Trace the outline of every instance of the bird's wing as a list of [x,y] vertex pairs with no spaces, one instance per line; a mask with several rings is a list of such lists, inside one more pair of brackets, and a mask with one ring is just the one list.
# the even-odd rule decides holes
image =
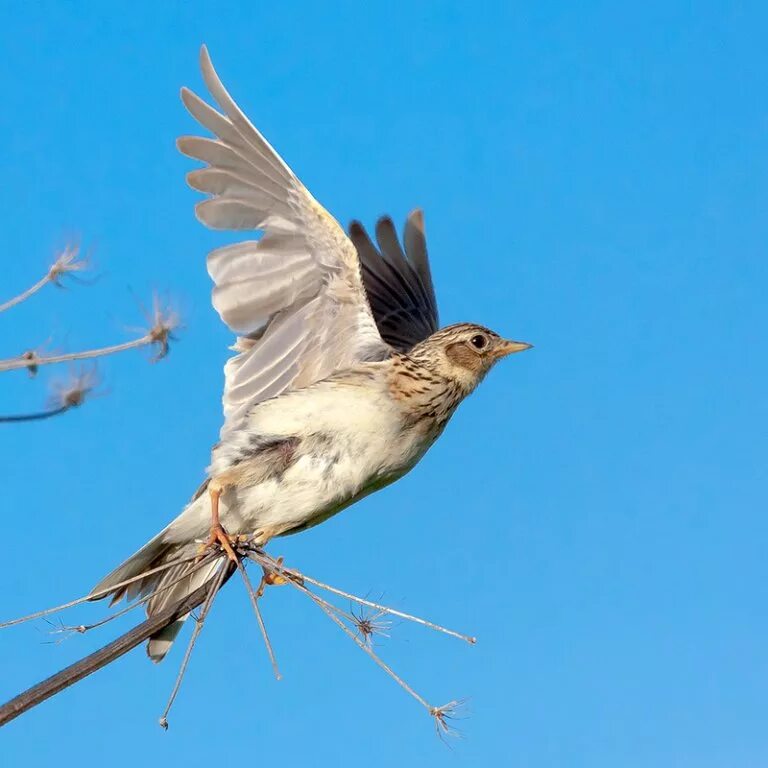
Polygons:
[[349,227],[350,237],[356,248],[362,265],[363,282],[378,329],[383,339],[396,349],[405,352],[437,330],[439,326],[437,306],[428,259],[422,211],[416,209],[408,216],[403,235],[404,251],[401,246],[391,219],[387,216],[378,220],[376,228],[377,249],[360,223],[354,220]]
[[213,229],[260,230],[263,237],[219,248],[208,254],[207,269],[214,282],[213,304],[223,321],[237,334],[236,355],[225,364],[224,415],[223,436],[234,427],[254,404],[288,390],[307,386],[359,361],[385,358],[391,351],[379,335],[361,280],[360,265],[356,250],[337,222],[321,207],[229,96],[214,70],[205,46],[201,51],[201,67],[205,85],[222,112],[217,111],[187,89],[182,89],[182,100],[193,117],[217,138],[183,137],[178,140],[179,151],[208,165],[187,175],[190,186],[211,196],[195,206],[198,219]]

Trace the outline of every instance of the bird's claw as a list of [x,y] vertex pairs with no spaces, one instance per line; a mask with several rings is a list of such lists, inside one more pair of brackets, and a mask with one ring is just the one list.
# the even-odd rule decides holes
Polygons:
[[266,586],[278,586],[286,584],[290,580],[303,584],[303,579],[297,574],[287,569],[282,569],[283,557],[281,556],[277,558],[276,563],[280,570],[276,570],[267,566],[262,565],[263,574],[257,592],[257,597],[263,595]]
[[239,562],[239,558],[235,551],[234,547],[238,545],[241,536],[230,536],[220,524],[214,524],[211,528],[210,535],[206,542],[202,543],[198,550],[196,562],[198,562],[211,550],[218,547],[226,554],[229,560],[236,564]]

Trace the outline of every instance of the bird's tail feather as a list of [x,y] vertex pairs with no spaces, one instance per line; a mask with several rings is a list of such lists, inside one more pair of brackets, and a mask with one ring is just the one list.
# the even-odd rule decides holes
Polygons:
[[[107,597],[111,598],[110,605],[117,603],[124,597],[129,601],[146,594],[156,585],[162,575],[162,571],[140,579],[136,578],[142,574],[170,559],[169,545],[163,541],[165,532],[161,532],[138,551],[106,576],[91,590],[90,597],[93,601]],[[137,579],[129,584],[122,586],[115,586],[131,579]]]
[[[164,530],[99,582],[91,592],[91,599],[96,600],[111,596],[111,605],[125,597],[128,601],[152,594],[146,605],[146,610],[149,617],[182,600],[215,576],[222,564],[220,560],[208,563],[197,563],[194,558],[194,545],[167,542]],[[186,619],[185,615],[154,635],[148,640],[147,653],[152,661],[159,662],[164,658]],[[157,571],[126,585],[115,586],[175,560],[185,560],[165,569]]]
[[[147,615],[152,616],[179,602],[203,585],[211,581],[225,564],[225,560],[218,559],[208,563],[195,563],[194,561],[173,566],[164,572],[153,597],[147,602]],[[164,659],[188,615],[184,615],[153,636],[147,644],[147,654],[155,664]]]

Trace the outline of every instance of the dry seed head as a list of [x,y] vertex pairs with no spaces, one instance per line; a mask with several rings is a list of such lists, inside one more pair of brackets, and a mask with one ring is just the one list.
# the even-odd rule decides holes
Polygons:
[[466,702],[463,700],[453,700],[439,707],[432,707],[429,714],[434,718],[437,735],[444,741],[446,737],[461,737],[461,732],[450,723],[460,718],[459,711]]
[[49,269],[48,276],[49,281],[60,287],[62,286],[60,280],[63,275],[86,271],[89,267],[89,261],[84,257],[80,258],[80,249],[79,245],[68,245],[56,258]]
[[350,611],[351,620],[361,638],[369,647],[373,647],[373,639],[375,635],[385,637],[389,637],[388,632],[392,625],[392,621],[381,620],[382,616],[386,615],[384,611],[370,612],[361,607],[357,613],[352,608]]
[[162,302],[156,293],[153,298],[152,311],[148,318],[152,325],[146,333],[157,350],[153,358],[153,362],[160,360],[166,356],[170,349],[170,342],[176,340],[174,333],[180,326],[180,318],[176,310]]
[[66,379],[53,380],[51,387],[51,396],[49,402],[50,408],[67,409],[82,405],[98,384],[99,380],[96,367],[92,366],[71,369]]

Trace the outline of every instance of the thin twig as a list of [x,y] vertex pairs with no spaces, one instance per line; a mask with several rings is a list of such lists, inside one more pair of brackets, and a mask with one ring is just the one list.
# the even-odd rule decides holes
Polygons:
[[[180,618],[186,615],[205,600],[208,594],[209,584],[204,584],[186,597],[163,611],[147,619],[105,646],[28,689],[0,706],[0,727],[46,700],[112,662]],[[232,574],[233,568],[226,567],[226,579]]]
[[282,679],[274,652],[258,603],[259,595],[254,589],[242,561],[238,558],[237,566],[245,585],[268,653],[275,677],[278,680]]
[[115,590],[133,583],[153,574],[177,565],[189,562],[195,559],[195,555],[185,558],[180,558],[148,570],[136,576],[113,585],[98,592],[95,592],[61,605],[46,609],[21,617],[0,623],[0,629],[16,625],[73,607],[85,602],[97,600],[106,596]]
[[458,735],[457,729],[450,727],[445,720],[453,718],[453,713],[460,702],[454,700],[442,706],[433,706],[419,694],[385,662],[375,653],[370,645],[349,629],[337,615],[338,609],[311,591],[307,587],[292,580],[288,581],[296,587],[310,597],[328,616],[339,627],[382,669],[400,686],[410,695],[425,708],[434,721],[437,734],[443,741],[445,736]]
[[148,602],[157,595],[166,591],[177,584],[186,579],[203,567],[209,565],[211,561],[216,558],[208,556],[203,558],[191,569],[169,583],[159,588],[131,603],[122,609],[90,625],[83,625],[71,626],[63,625],[51,631],[54,633],[75,633],[82,634],[102,626],[128,613],[137,607]]
[[[0,708],[0,725],[25,711],[108,663],[187,614],[197,605],[204,604],[201,615],[197,621],[166,707],[160,719],[160,724],[166,729],[168,714],[178,694],[196,642],[216,596],[223,583],[230,577],[236,568],[240,570],[249,593],[274,668],[277,669],[274,655],[258,605],[259,591],[255,592],[242,563],[235,565],[224,559],[220,572],[209,581],[171,608],[149,619],[104,648],[20,695]],[[427,710],[435,722],[436,730],[441,737],[453,732],[447,722],[460,702],[453,701],[440,707],[432,706],[372,650],[366,631],[361,629],[361,624],[375,623],[378,616],[356,616],[354,611],[348,613],[313,592],[304,584],[304,580],[351,600],[386,613],[390,613],[444,631],[442,627],[339,590],[307,577],[294,570],[283,568],[281,560],[275,560],[258,548],[243,548],[239,552],[263,567],[268,578],[274,575],[282,577],[314,602],[382,669],[404,690]],[[4,626],[39,617],[105,594],[161,570],[195,558],[182,558],[154,569],[114,586],[76,601],[8,622]],[[130,609],[126,609],[92,626],[99,626]],[[362,637],[351,629],[346,622],[357,627]],[[212,557],[222,557],[219,552]]]
[[302,574],[303,578],[309,583],[338,595],[354,601],[361,605],[373,608],[384,613],[399,617],[419,624],[462,640],[472,645],[476,644],[477,640],[476,637],[463,634],[447,628],[430,621],[389,607],[351,594],[338,589],[315,579]]
[[31,297],[49,283],[61,286],[61,278],[66,274],[82,271],[88,268],[88,260],[79,258],[79,245],[66,247],[56,258],[46,274],[34,284],[23,292],[0,305],[0,313],[12,308]]
[[289,583],[311,598],[332,620],[338,626],[381,668],[391,677],[408,693],[431,713],[434,708],[389,666],[336,615],[338,609],[299,583],[289,579]]
[[173,332],[180,327],[179,317],[174,310],[162,306],[159,297],[155,296],[151,317],[151,327],[138,338],[122,343],[84,351],[54,355],[41,355],[33,351],[28,351],[16,357],[0,361],[0,372],[26,368],[31,372],[35,372],[39,366],[96,358],[146,346],[154,346],[158,349],[152,360],[155,362],[165,357],[170,350],[170,342],[176,339]]
[[[424,619],[357,596],[334,587],[297,571],[288,571],[287,573],[293,573],[305,581],[315,586],[360,604],[397,617],[407,620],[460,639],[472,645],[476,644],[477,638],[460,633]],[[270,565],[274,568],[277,562],[264,553],[260,553],[267,561],[271,561]]]
[[203,605],[199,619],[196,620],[194,629],[173,688],[165,709],[159,720],[159,725],[167,731],[168,726],[167,717],[174,702],[179,690],[198,636],[200,633],[213,601],[221,586],[227,573],[227,568],[223,566],[220,570],[214,582],[211,584],[210,591]]
[[[315,583],[315,581],[296,571],[283,568],[281,562],[275,560],[261,550],[251,550],[248,554],[249,558],[285,577],[286,581],[305,594],[323,610],[335,624],[341,628],[362,650],[402,688],[426,709],[435,722],[436,731],[440,737],[456,733],[445,721],[451,718],[460,701],[452,701],[442,706],[433,706],[419,694],[385,662],[374,652],[371,646],[351,630],[338,615],[342,615],[354,623],[354,615],[351,616],[307,588],[303,582]],[[340,591],[326,585],[315,584],[331,591],[361,603],[387,612],[388,608]],[[444,632],[444,628],[405,614],[394,612],[404,618],[411,618],[428,626],[432,626]],[[467,639],[463,636],[449,631],[449,633]]]
[[18,295],[1,304],[0,305],[0,313],[8,310],[31,297],[51,281],[48,273],[44,277],[39,280],[33,285]]
[[[34,421],[46,419],[59,415],[84,404],[87,399],[94,395],[95,389],[99,382],[96,365],[72,367],[67,376],[63,378],[53,380],[51,386],[51,395],[48,401],[46,410],[34,413],[6,416],[0,416],[0,423],[13,423]],[[24,355],[25,359],[30,360],[34,358],[29,355]]]
[[139,338],[119,344],[84,351],[47,356],[26,353],[18,357],[4,360],[0,360],[0,372],[28,368],[32,366],[39,366],[86,359],[92,359],[146,346],[157,343],[156,339],[151,332]]
[[27,414],[19,414],[8,416],[0,416],[0,423],[8,423],[25,422],[43,420],[59,415],[71,409],[73,406],[66,405],[60,407],[45,411]]

